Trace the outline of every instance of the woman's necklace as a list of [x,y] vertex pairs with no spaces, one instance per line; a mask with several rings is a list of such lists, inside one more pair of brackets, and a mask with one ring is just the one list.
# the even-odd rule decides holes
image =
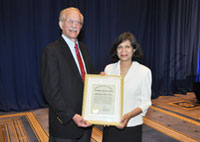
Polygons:
[[125,70],[120,72],[121,75],[126,74],[128,71],[128,69]]
[[120,71],[120,75],[125,76],[127,74],[128,70],[127,68],[126,70],[122,71]]
[[120,68],[120,75],[121,75],[125,76],[127,73],[132,64],[132,62],[128,65],[121,65]]

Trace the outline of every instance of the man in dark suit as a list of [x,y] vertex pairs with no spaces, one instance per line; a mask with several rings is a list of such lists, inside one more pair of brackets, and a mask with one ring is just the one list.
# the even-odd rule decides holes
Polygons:
[[90,60],[86,46],[82,42],[78,42],[77,38],[82,27],[83,23],[83,16],[80,12],[79,9],[71,7],[63,10],[60,13],[59,21],[59,25],[62,31],[62,36],[56,41],[48,45],[43,51],[41,58],[41,76],[43,92],[49,106],[49,131],[50,135],[49,140],[51,142],[89,142],[90,140],[92,127],[88,122],[81,117],[82,103],[83,95],[84,77],[85,73],[93,73],[93,68],[91,60]]

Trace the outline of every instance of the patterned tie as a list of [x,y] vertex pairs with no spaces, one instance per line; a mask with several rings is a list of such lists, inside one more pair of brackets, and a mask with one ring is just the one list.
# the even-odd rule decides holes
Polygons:
[[78,46],[75,42],[75,49],[76,55],[79,63],[80,71],[81,69],[81,74],[83,82],[84,82],[85,76],[85,71],[82,59],[78,48]]

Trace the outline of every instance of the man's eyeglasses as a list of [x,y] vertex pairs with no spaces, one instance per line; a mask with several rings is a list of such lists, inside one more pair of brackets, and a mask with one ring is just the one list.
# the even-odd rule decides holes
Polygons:
[[71,19],[66,19],[65,21],[68,23],[66,24],[73,25],[74,22],[76,24],[74,25],[81,26],[82,26],[82,22],[78,21],[75,21]]

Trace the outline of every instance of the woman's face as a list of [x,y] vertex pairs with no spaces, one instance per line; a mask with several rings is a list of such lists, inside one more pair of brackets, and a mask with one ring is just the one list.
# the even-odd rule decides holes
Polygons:
[[122,61],[131,61],[132,63],[133,50],[133,46],[132,48],[131,44],[129,40],[127,40],[118,45],[117,50],[117,55],[121,62]]

